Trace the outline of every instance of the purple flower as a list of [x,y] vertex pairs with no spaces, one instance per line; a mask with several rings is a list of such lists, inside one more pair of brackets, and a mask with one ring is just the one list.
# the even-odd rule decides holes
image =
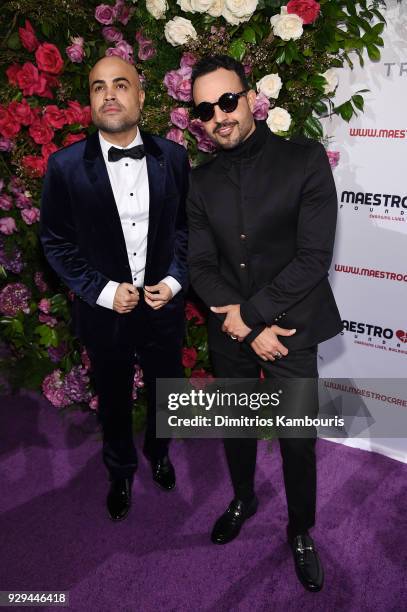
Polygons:
[[136,34],[135,38],[139,45],[138,57],[141,61],[145,61],[150,59],[156,55],[156,50],[152,40],[145,38],[142,34],[142,30],[139,30]]
[[332,169],[336,168],[339,162],[340,158],[340,152],[338,151],[327,151],[328,158]]
[[193,53],[189,52],[184,52],[181,58],[180,63],[180,67],[183,68],[187,67],[192,68],[197,61],[197,59]]
[[133,47],[128,43],[124,40],[117,42],[115,47],[111,47],[106,50],[105,55],[108,56],[117,56],[130,63],[134,64],[133,53]]
[[24,268],[25,265],[22,259],[22,255],[21,251],[14,246],[12,253],[9,255],[4,251],[2,243],[0,246],[0,264],[7,270],[15,274],[20,274]]
[[188,102],[192,99],[191,80],[192,69],[189,67],[186,67],[174,70],[167,72],[164,78],[164,85],[166,86],[168,94],[172,97],[177,100]]
[[10,192],[14,194],[15,195],[24,193],[26,191],[26,187],[22,181],[19,177],[13,176],[10,181],[9,188]]
[[61,370],[57,369],[50,374],[46,376],[42,383],[42,388],[44,395],[52,405],[59,408],[67,406],[72,403],[71,399],[66,394]]
[[3,189],[4,187],[4,180],[2,179],[0,179],[0,194]]
[[197,141],[197,146],[199,150],[210,153],[216,149],[216,145],[207,135],[200,119],[195,119],[190,122],[188,129],[194,135]]
[[109,25],[113,23],[114,15],[114,9],[110,6],[105,4],[101,4],[96,7],[95,12],[95,19],[100,23],[104,25]]
[[12,140],[8,138],[1,136],[0,137],[0,152],[10,152],[13,148],[14,144]]
[[0,219],[0,232],[6,235],[10,235],[18,230],[17,229],[17,228],[14,218],[10,217],[4,217]]
[[90,409],[96,411],[98,410],[99,399],[97,395],[95,396],[94,396],[90,399],[89,404]]
[[63,388],[67,397],[69,397],[72,402],[88,402],[91,398],[91,394],[88,387],[89,383],[89,377],[87,374],[86,369],[81,366],[74,366],[66,376],[63,382]]
[[138,389],[144,387],[143,376],[143,372],[141,368],[137,365],[135,367],[135,371],[133,385],[133,391],[132,396],[134,400],[136,400],[138,395]]
[[122,32],[115,27],[111,26],[107,27],[102,28],[102,34],[104,38],[107,42],[115,42],[113,43],[119,42],[123,39],[123,35]]
[[22,218],[27,225],[31,225],[39,221],[40,215],[40,210],[36,207],[31,207],[33,208],[28,208],[21,210],[21,214]]
[[172,110],[170,114],[170,118],[173,125],[183,130],[187,128],[189,123],[189,117],[188,110],[183,107],[177,107]]
[[264,120],[267,118],[270,105],[269,99],[262,93],[258,93],[255,102],[253,110],[253,114],[254,118],[260,120]]
[[[133,14],[135,9],[134,8],[130,8],[120,3],[121,4],[117,11],[116,12],[116,17],[119,22],[125,26],[127,25],[130,19]],[[116,6],[119,4],[117,1]]]
[[20,311],[22,311],[27,314],[30,312],[29,303],[31,296],[30,290],[22,283],[10,283],[3,288],[0,293],[0,311],[3,315],[13,317]]
[[67,349],[67,345],[65,341],[62,341],[61,344],[56,347],[49,347],[47,350],[50,359],[53,363],[57,363],[61,361],[61,359],[65,356]]
[[76,42],[66,48],[66,53],[71,62],[76,63],[81,63],[85,57],[85,53],[83,43],[83,37],[82,39],[82,43]]
[[178,128],[174,127],[169,130],[166,135],[166,138],[183,146],[187,149],[187,144],[184,137],[182,130]]
[[48,290],[48,286],[45,282],[43,278],[43,273],[41,272],[36,272],[34,275],[34,281],[38,289],[43,293],[44,293]]
[[46,314],[40,313],[38,318],[40,322],[52,328],[57,327],[55,326],[59,323],[58,322],[56,318]]
[[40,311],[46,314],[49,314],[51,310],[51,302],[50,300],[46,298],[42,298],[38,304],[38,307]]
[[0,209],[5,211],[9,211],[13,207],[13,203],[11,197],[6,194],[2,194],[4,195],[0,195]]
[[32,202],[31,198],[30,198],[23,193],[18,193],[15,195],[15,199],[16,207],[21,209],[28,208],[32,206]]

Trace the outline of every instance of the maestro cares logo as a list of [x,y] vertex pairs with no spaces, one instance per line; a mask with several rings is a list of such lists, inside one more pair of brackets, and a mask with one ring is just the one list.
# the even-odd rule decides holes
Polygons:
[[342,320],[343,328],[342,335],[348,334],[353,336],[354,343],[359,345],[384,351],[407,355],[407,328],[394,330],[389,327],[384,327],[380,325],[371,323],[349,320]]
[[352,210],[356,213],[363,214],[368,214],[369,218],[401,223],[405,223],[407,219],[407,195],[399,194],[379,193],[355,191],[347,189],[341,192],[339,207],[340,210]]

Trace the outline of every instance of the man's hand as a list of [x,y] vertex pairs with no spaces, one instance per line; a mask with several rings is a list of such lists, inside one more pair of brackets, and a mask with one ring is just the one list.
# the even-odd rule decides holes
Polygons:
[[234,305],[231,305],[219,307],[211,307],[211,311],[218,314],[225,314],[227,315],[222,326],[222,330],[229,335],[234,337],[240,341],[243,341],[246,336],[251,332],[251,328],[245,325],[240,314],[240,307],[239,303]]
[[271,327],[267,327],[251,342],[251,346],[258,356],[259,356],[265,361],[275,361],[276,357],[276,354],[280,353],[284,358],[288,353],[288,349],[279,341],[278,336],[291,336],[296,333],[296,329],[290,329],[290,330],[282,328],[276,325],[272,325]]
[[150,286],[145,286],[144,289],[145,302],[156,311],[164,306],[172,299],[173,295],[171,289],[165,282],[161,282],[156,285]]
[[121,314],[128,313],[132,311],[138,303],[139,299],[139,294],[138,289],[133,285],[125,282],[120,284],[117,288],[114,299],[113,304],[113,310]]

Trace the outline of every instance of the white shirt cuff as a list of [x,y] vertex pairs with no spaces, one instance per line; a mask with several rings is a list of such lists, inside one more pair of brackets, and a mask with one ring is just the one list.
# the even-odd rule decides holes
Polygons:
[[171,290],[172,292],[172,297],[174,297],[182,288],[181,284],[174,278],[171,276],[166,276],[161,282],[165,283]]
[[113,310],[113,304],[116,291],[120,283],[113,281],[109,281],[100,294],[96,302],[97,305]]

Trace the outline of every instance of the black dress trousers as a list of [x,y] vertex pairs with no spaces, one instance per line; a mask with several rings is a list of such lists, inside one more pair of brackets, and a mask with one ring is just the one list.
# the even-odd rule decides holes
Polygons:
[[[137,362],[143,370],[143,379],[147,394],[147,419],[144,443],[144,450],[154,461],[168,454],[169,439],[156,438],[156,378],[182,378],[184,374],[182,363],[182,347],[184,320],[183,308],[171,304],[164,307],[167,311],[163,317],[163,309],[154,312],[144,301],[142,289],[140,292],[140,301],[132,312],[124,316],[123,322],[126,326],[126,334],[121,333],[122,342],[113,346],[86,346],[90,358],[93,380],[99,400],[98,416],[103,432],[103,460],[111,478],[131,478],[137,468],[137,453],[133,437],[132,416],[133,402],[132,395],[135,366]],[[168,307],[174,311],[172,322],[168,324]]]
[[[302,407],[300,398],[295,406],[289,406],[288,416],[318,416],[318,404],[317,381],[318,376],[317,363],[317,347],[290,351],[287,356],[273,362],[261,360],[248,346],[242,343],[239,350],[230,358],[218,352],[212,352],[211,357],[215,375],[219,378],[258,378],[262,368],[265,378],[290,378],[315,379],[315,386],[311,380],[312,390],[311,400],[313,404],[310,410],[310,395]],[[282,457],[284,481],[287,501],[289,525],[291,534],[302,533],[311,528],[315,522],[316,496],[316,459],[315,455],[316,431],[312,426],[309,437],[279,437],[280,450]],[[235,496],[243,500],[248,500],[254,495],[254,483],[257,447],[257,439],[224,439],[224,445]]]

